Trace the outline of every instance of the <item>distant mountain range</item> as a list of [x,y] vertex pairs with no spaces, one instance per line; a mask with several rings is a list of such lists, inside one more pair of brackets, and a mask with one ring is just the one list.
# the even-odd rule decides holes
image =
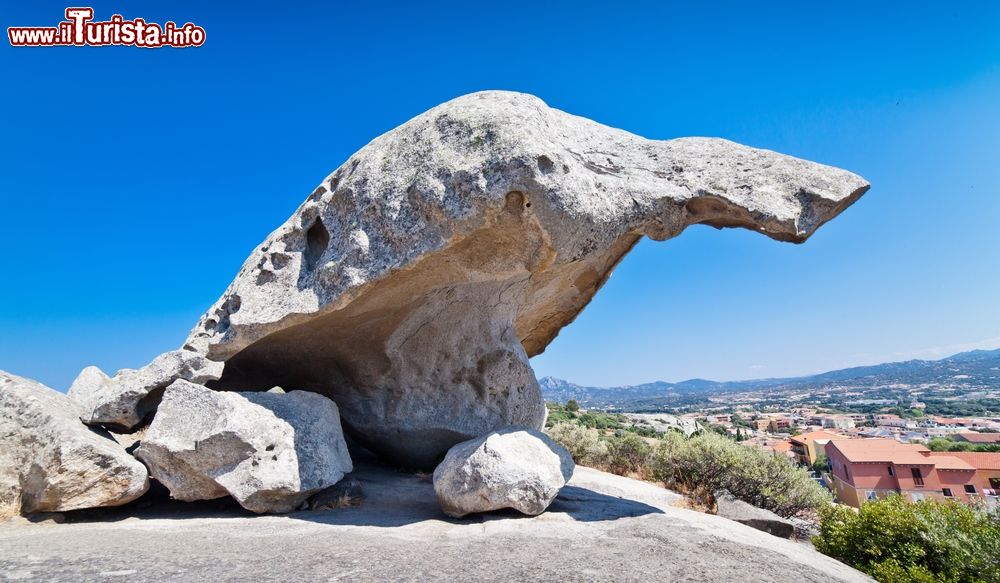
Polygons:
[[561,402],[573,399],[590,406],[626,405],[645,402],[649,403],[716,394],[779,390],[783,391],[828,388],[833,386],[862,388],[895,385],[947,385],[974,388],[1000,388],[1000,349],[963,352],[938,360],[914,360],[842,369],[809,376],[720,382],[702,379],[692,379],[674,383],[658,381],[643,384],[614,387],[586,387],[553,377],[544,377],[539,380],[545,400]]

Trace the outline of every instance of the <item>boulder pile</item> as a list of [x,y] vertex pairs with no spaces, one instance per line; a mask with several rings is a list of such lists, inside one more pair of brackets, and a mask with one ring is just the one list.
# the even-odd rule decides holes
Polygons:
[[[445,511],[455,516],[509,506],[530,515],[543,511],[573,470],[566,453],[539,434],[546,411],[530,362],[585,307],[629,250],[643,237],[666,241],[694,224],[751,229],[775,240],[800,243],[854,202],[870,187],[863,178],[842,170],[718,139],[698,138],[653,141],[556,110],[530,95],[497,91],[471,94],[440,105],[370,142],[322,182],[288,220],[256,247],[222,297],[202,316],[180,349],[163,354],[146,367],[109,376],[93,366],[82,371],[66,397],[30,381],[4,375],[0,425],[5,446],[0,454],[0,499],[13,513],[122,504],[143,493],[147,471],[180,500],[200,500],[229,495],[254,512],[291,511],[352,471],[344,434],[396,466],[435,470],[435,488]],[[140,441],[127,452],[105,432],[134,432]],[[289,390],[287,394],[266,393],[275,386]]]

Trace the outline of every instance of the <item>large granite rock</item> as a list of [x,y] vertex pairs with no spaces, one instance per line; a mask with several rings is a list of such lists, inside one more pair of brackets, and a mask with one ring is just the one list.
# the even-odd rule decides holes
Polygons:
[[692,137],[656,142],[550,108],[533,96],[507,92],[484,92],[461,97],[432,109],[369,143],[322,182],[293,215],[252,252],[232,284],[192,331],[184,347],[226,364],[221,377],[209,387],[239,390],[265,390],[273,386],[303,387],[335,398],[350,434],[373,451],[405,465],[432,467],[452,445],[509,425],[541,426],[545,408],[528,357],[539,354],[588,303],[616,265],[643,236],[665,241],[693,224],[750,229],[777,240],[799,243],[858,199],[870,187],[865,180],[846,171],[718,139]]
[[153,477],[168,488],[173,498],[188,501],[212,499],[230,495],[244,507],[254,512],[288,512],[296,509],[313,494],[339,481],[353,467],[341,428],[337,406],[327,398],[311,392],[255,393],[218,392],[178,379],[167,388],[155,417],[136,451],[136,456],[147,464]]
[[474,520],[442,521],[432,484],[422,478],[358,458],[353,474],[365,488],[365,503],[285,516],[244,516],[199,505],[161,506],[112,515],[114,520],[67,524],[33,524],[26,521],[0,522],[0,578],[62,582],[168,580],[172,583],[271,581],[327,581],[334,577],[362,581],[450,581],[495,583],[499,581],[632,582],[743,582],[791,583],[874,582],[870,578],[805,544],[764,535],[745,525],[682,507],[683,497],[658,485],[580,467],[549,509],[537,518],[497,512]]
[[118,430],[127,431],[139,425],[158,405],[165,388],[176,380],[182,379],[202,384],[219,378],[223,367],[222,363],[206,359],[202,354],[187,350],[177,350],[162,354],[145,367],[138,369],[123,369],[111,378],[97,367],[91,366],[84,369],[74,381],[67,394],[83,406],[84,411],[80,420],[93,425],[101,425]]
[[60,393],[35,381],[0,371],[0,516],[39,512],[54,512],[125,504],[139,497],[149,486],[146,468],[128,454],[107,432],[85,426],[79,420],[82,410],[77,403]]
[[493,432],[483,437],[458,444],[451,448],[432,476],[435,492],[443,512],[453,517],[508,508],[512,508],[531,516],[540,514],[549,506],[572,476],[575,465],[568,451],[541,432],[532,429],[515,427]]

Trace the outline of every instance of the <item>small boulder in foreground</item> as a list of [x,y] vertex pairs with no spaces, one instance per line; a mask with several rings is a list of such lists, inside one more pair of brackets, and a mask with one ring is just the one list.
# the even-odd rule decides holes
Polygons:
[[69,397],[37,382],[0,371],[0,516],[44,512],[57,512],[125,504],[141,496],[149,487],[147,469],[131,456],[106,431],[89,428],[79,420],[83,409]]
[[294,511],[313,494],[336,483],[353,468],[343,435],[337,405],[327,398],[311,392],[294,391],[284,394],[260,392],[219,392],[182,380],[177,380],[167,388],[154,419],[135,455],[148,465],[152,476],[168,488],[173,498],[185,501],[206,500],[230,495],[247,509],[257,513]]
[[525,515],[539,515],[549,506],[572,475],[575,466],[571,456],[564,448],[542,433],[533,429],[513,427],[493,432],[485,436],[454,445],[433,473],[433,484],[439,502],[445,514],[458,518],[472,513],[485,512],[512,507]]

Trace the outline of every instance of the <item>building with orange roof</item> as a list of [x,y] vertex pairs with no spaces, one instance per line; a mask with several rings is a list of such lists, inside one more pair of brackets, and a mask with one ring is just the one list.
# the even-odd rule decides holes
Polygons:
[[770,444],[762,446],[766,449],[769,449],[776,454],[783,455],[787,457],[791,457],[792,453],[791,451],[792,447],[790,443],[786,441],[775,441]]
[[[977,465],[953,452],[932,452],[922,445],[901,443],[891,439],[833,439],[826,444],[825,451],[830,461],[834,495],[839,502],[858,507],[866,501],[892,494],[900,494],[912,502],[927,498],[950,499],[970,501],[987,497]],[[985,461],[981,465],[993,464]]]
[[994,452],[932,452],[930,456],[947,456],[956,458],[974,467],[975,471],[972,488],[965,487],[966,492],[971,496],[980,496],[991,508],[1000,504],[1000,453]]
[[774,416],[769,419],[768,428],[772,433],[787,432],[794,424],[793,420],[789,417],[785,416]]
[[814,464],[820,456],[824,454],[825,445],[830,441],[834,439],[847,439],[847,436],[824,430],[818,430],[793,436],[789,438],[791,449],[799,463],[810,466]]
[[740,444],[749,447],[757,447],[775,454],[793,459],[794,455],[791,449],[791,444],[786,440],[766,436],[764,437],[756,437],[740,442]]

